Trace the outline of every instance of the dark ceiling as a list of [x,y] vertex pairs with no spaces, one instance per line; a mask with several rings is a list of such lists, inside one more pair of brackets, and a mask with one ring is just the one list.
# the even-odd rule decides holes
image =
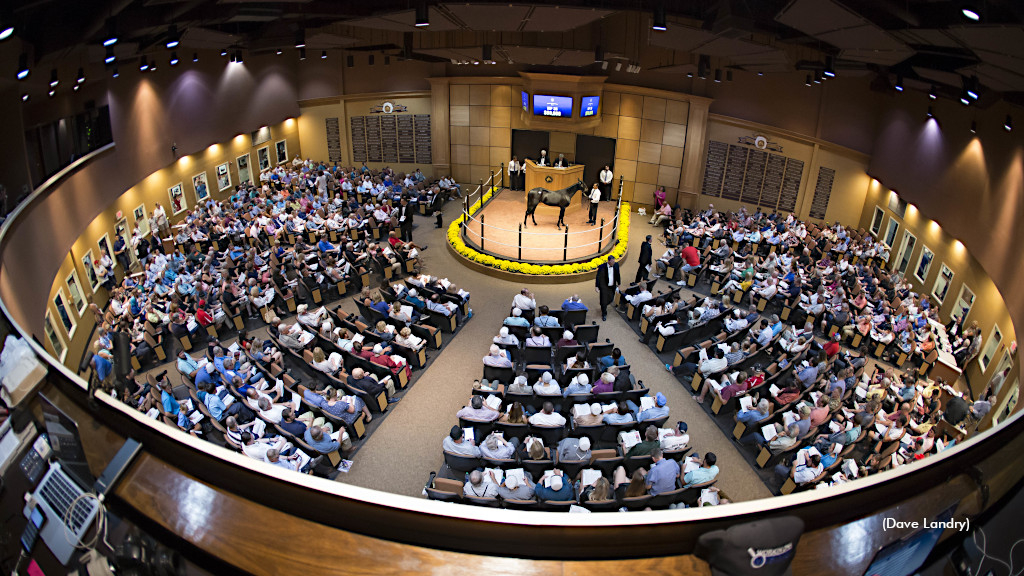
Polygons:
[[[610,63],[634,63],[664,73],[694,72],[700,56],[712,59],[714,66],[767,74],[802,70],[819,73],[829,61],[839,73],[874,74],[883,85],[901,77],[908,89],[937,90],[945,97],[956,98],[967,81],[976,76],[986,101],[1018,100],[1024,90],[1024,0],[986,0],[975,2],[980,21],[966,19],[960,9],[970,2],[939,0],[785,0],[595,1],[459,3],[379,0],[365,1],[294,0],[287,1],[186,0],[29,0],[14,8],[0,9],[0,21],[12,20],[32,64],[46,64],[70,57],[102,66],[104,51],[101,45],[111,22],[117,31],[116,59],[123,61],[162,51],[173,24],[180,35],[183,58],[195,50],[242,50],[254,53],[294,50],[296,35],[304,30],[308,50],[342,50],[351,53],[381,53],[394,57],[458,63],[480,58],[482,44],[493,45],[494,58],[529,66],[594,67],[594,46],[600,42]],[[663,8],[669,30],[651,32],[652,15]],[[430,26],[414,27],[417,11],[427,6]]]

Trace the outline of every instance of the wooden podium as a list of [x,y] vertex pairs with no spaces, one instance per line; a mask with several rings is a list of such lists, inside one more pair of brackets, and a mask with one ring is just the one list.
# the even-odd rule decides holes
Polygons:
[[583,178],[584,165],[577,164],[564,168],[558,168],[538,165],[533,160],[527,159],[525,163],[525,188],[526,192],[539,187],[554,190],[565,189]]

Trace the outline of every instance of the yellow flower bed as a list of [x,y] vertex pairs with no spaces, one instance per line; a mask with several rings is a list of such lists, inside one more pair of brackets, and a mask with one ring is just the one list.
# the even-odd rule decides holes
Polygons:
[[[559,275],[574,274],[596,270],[599,265],[606,262],[609,256],[613,256],[618,260],[624,256],[628,241],[630,217],[630,203],[622,202],[617,237],[617,243],[614,249],[609,253],[584,262],[569,264],[541,265],[511,261],[479,252],[465,244],[461,237],[460,230],[465,218],[463,213],[449,225],[447,239],[450,245],[462,256],[474,262],[500,270],[533,275]],[[473,215],[493,195],[497,188],[491,188],[482,198],[470,206],[469,214]]]

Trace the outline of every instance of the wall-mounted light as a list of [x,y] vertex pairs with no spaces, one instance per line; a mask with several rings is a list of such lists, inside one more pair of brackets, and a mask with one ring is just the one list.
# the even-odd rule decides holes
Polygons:
[[178,33],[176,25],[172,24],[168,26],[167,40],[165,45],[167,49],[174,49],[179,45],[180,41],[180,34]]
[[976,120],[972,120],[970,128],[970,131],[972,134],[976,134],[977,125]]
[[1007,132],[1011,132],[1012,130],[1012,116],[1008,114],[1007,115],[1004,124],[1004,128]]
[[727,70],[726,73],[726,81],[728,82],[732,82],[733,80],[733,71],[731,70]]
[[78,70],[78,73],[76,79],[76,84],[80,84],[84,82],[85,78],[84,70],[81,66]]
[[721,69],[716,69],[714,75],[714,82],[719,84],[722,80],[722,73]]
[[805,86],[809,86],[808,87],[812,86],[813,82],[811,74],[807,74],[805,80]]
[[935,85],[932,85],[931,87],[928,95],[930,100],[936,100],[937,98],[937,90]]
[[179,59],[176,53],[177,52],[172,52],[171,56],[169,60],[169,64],[172,66],[176,66],[179,62]]
[[193,63],[198,63],[199,61],[198,53],[194,53],[193,56],[193,60],[192,58]]
[[594,61],[595,63],[599,62],[603,62],[605,59],[605,51],[602,45],[596,45],[594,53]]
[[51,71],[49,86],[52,88],[57,86],[59,82],[58,77],[57,69],[53,68]]
[[980,20],[980,14],[974,7],[969,5],[964,5],[961,10],[962,15],[969,20],[976,22]]
[[116,59],[113,47],[111,46],[106,48],[105,53],[104,63],[109,64],[113,63]]
[[897,75],[896,80],[894,87],[896,91],[901,92],[904,90],[903,83],[903,79],[902,75]]
[[979,96],[980,88],[980,83],[977,76],[975,75],[968,80],[966,84],[966,90],[969,97],[973,100],[978,100]]
[[834,57],[832,56],[826,56],[826,64],[823,73],[825,77],[831,78],[835,78]]
[[27,102],[29,99],[29,94],[27,93],[23,93],[21,97],[21,98],[23,102]]
[[323,50],[321,55],[321,59],[326,59],[327,57],[327,51],[325,50]]
[[305,32],[304,28],[300,28],[296,33],[295,42],[295,48],[303,48],[306,46],[305,37]]
[[144,54],[142,57],[141,55],[140,61],[139,70],[144,72],[148,70],[150,66],[149,65],[147,58]]
[[304,61],[306,58],[306,50],[305,48],[301,48],[300,47],[299,52],[300,61]]
[[969,105],[971,101],[966,89],[963,89],[960,96],[960,101],[963,105],[967,106]]
[[119,76],[119,71],[117,66],[116,65],[113,67],[112,74],[112,78],[118,78]]
[[934,118],[933,106],[928,106],[926,115],[928,119]]
[[110,47],[118,42],[118,38],[116,32],[116,27],[115,22],[113,18],[109,18],[107,22],[107,31],[103,43],[103,47]]

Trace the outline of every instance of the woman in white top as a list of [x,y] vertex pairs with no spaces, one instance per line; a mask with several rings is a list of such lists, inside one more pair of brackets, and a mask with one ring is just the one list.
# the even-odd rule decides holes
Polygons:
[[508,327],[502,327],[499,331],[499,335],[493,338],[493,342],[500,345],[518,347],[519,345],[519,341],[516,335],[510,333]]
[[343,360],[340,354],[336,352],[332,352],[330,356],[326,357],[324,352],[319,346],[313,349],[313,359],[312,366],[320,371],[334,376],[340,369],[343,363]]
[[425,344],[424,340],[412,334],[410,327],[404,327],[395,338],[394,341],[398,345],[415,350],[421,350]]

